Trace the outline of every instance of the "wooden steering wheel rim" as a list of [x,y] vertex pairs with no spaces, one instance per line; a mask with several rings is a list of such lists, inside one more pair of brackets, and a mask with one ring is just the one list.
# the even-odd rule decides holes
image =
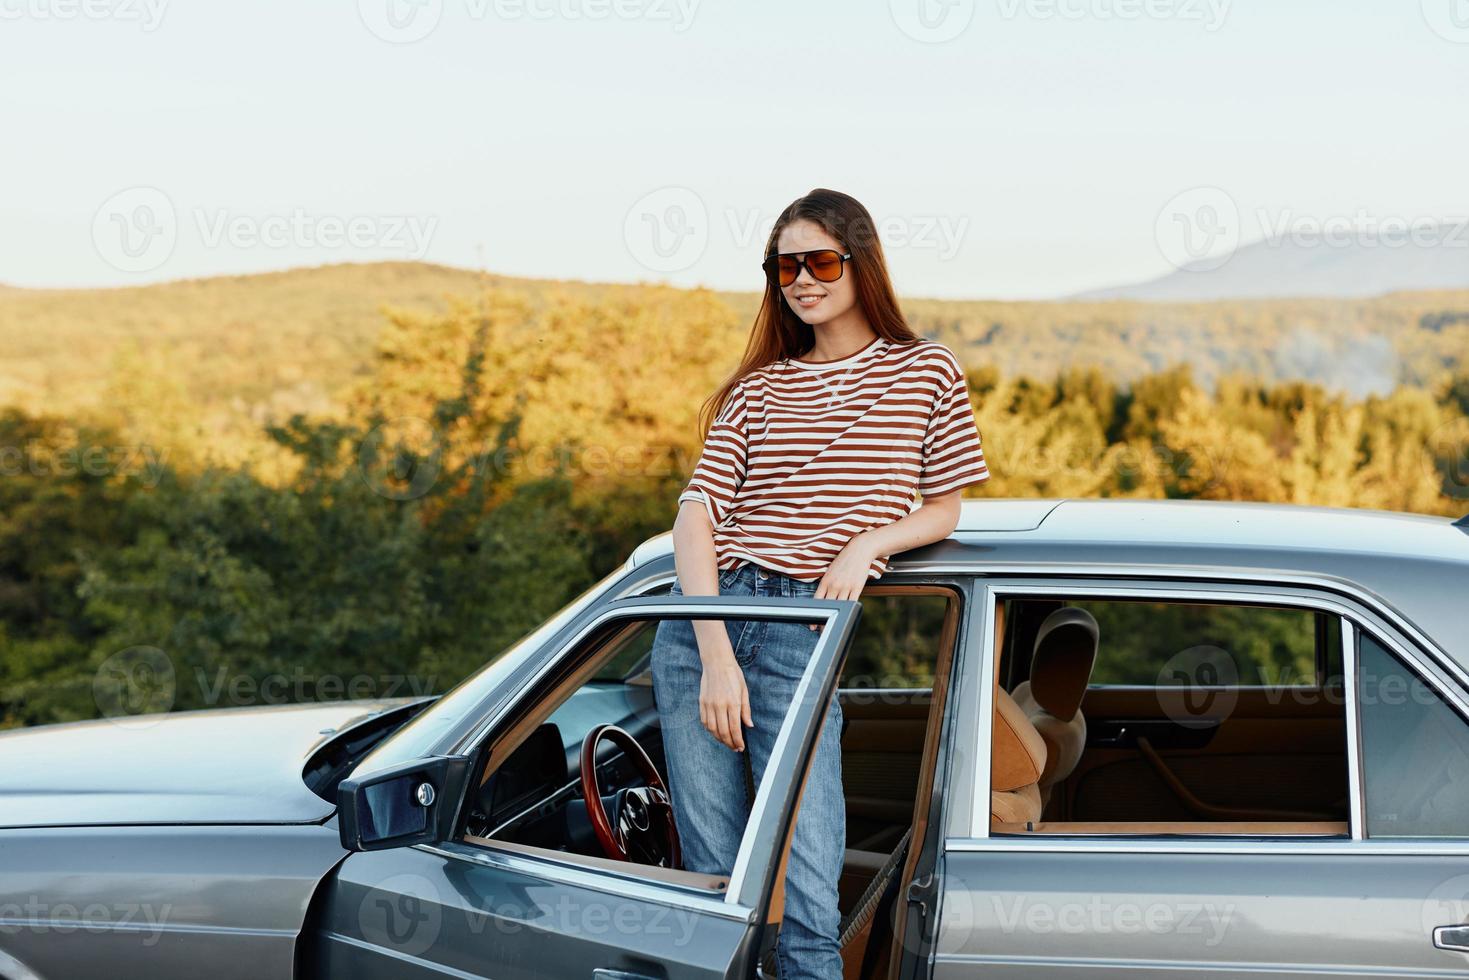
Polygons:
[[[598,842],[609,858],[625,861],[632,860],[626,850],[618,840],[610,819],[602,803],[597,775],[596,754],[599,743],[605,739],[612,742],[621,748],[650,788],[658,791],[667,797],[668,791],[654,764],[642,747],[630,734],[616,725],[604,724],[595,727],[587,733],[582,744],[580,758],[580,782],[588,816]],[[668,823],[669,860],[674,868],[680,866],[680,851],[676,828],[670,816]]]

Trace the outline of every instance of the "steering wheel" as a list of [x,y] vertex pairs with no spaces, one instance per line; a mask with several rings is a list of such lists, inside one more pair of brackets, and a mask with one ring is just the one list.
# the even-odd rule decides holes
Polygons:
[[[673,812],[665,785],[652,761],[633,737],[615,725],[605,724],[594,728],[584,737],[580,759],[580,781],[588,815],[599,844],[608,858],[669,868],[681,867],[681,853]],[[609,817],[598,786],[596,756],[599,745],[604,740],[612,742],[621,748],[648,785],[618,790],[613,797],[615,820]]]

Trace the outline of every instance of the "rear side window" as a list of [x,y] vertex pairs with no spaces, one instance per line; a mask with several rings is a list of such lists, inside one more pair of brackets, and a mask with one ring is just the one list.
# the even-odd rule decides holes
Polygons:
[[1360,634],[1358,683],[1365,797],[1368,836],[1378,838],[1469,837],[1469,725],[1428,684],[1368,634]]
[[1315,688],[1339,669],[1339,628],[1331,617],[1308,609],[1218,603],[1072,600],[1066,604],[1087,610],[1096,620],[1103,638],[1092,675],[1093,686],[1114,686]]

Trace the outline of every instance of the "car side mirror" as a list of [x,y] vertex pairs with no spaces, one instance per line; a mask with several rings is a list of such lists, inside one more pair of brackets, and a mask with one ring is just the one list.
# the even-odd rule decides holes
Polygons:
[[354,851],[379,850],[447,840],[452,835],[454,821],[464,789],[469,760],[464,758],[432,757],[398,765],[342,781],[338,789],[338,822],[341,842],[344,848]]

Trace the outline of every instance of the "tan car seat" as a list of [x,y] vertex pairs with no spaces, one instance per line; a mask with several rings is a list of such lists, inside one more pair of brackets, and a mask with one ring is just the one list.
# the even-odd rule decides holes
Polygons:
[[1045,742],[1011,695],[997,687],[995,693],[996,701],[994,715],[991,782],[991,822],[1022,823],[1040,820],[1042,804],[1038,783],[1046,764],[1047,750]]
[[1016,686],[1012,696],[1045,742],[1047,751],[1046,766],[1038,782],[1043,806],[1049,802],[1052,788],[1068,777],[1075,768],[1085,748],[1087,734],[1086,721],[1079,707],[1088,687],[1098,652],[1099,628],[1091,614],[1079,608],[1063,607],[1052,612],[1043,620],[1038,631],[1032,657],[1030,679]]

